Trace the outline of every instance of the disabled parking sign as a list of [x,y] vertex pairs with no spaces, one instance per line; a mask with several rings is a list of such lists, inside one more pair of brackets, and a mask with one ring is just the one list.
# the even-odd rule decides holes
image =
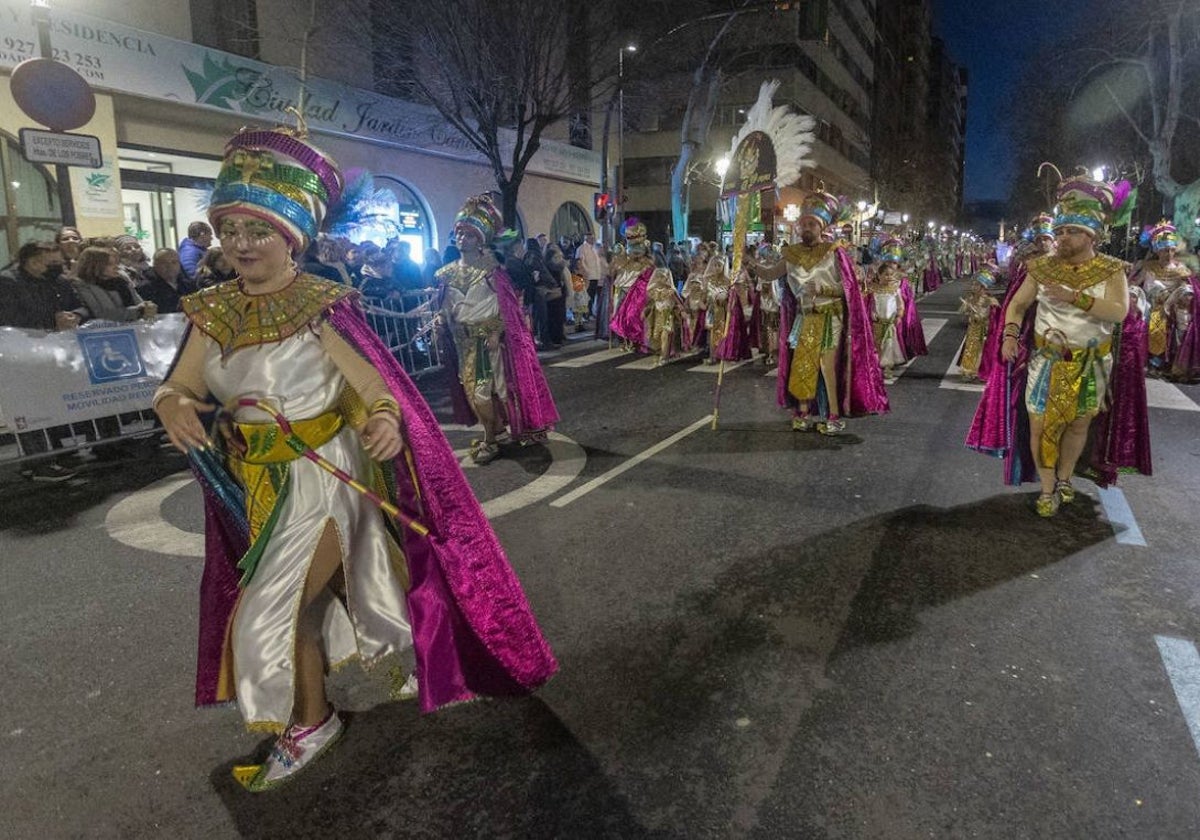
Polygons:
[[87,366],[91,384],[101,384],[146,376],[146,369],[140,354],[136,335],[133,329],[107,330],[95,334],[79,333],[78,337]]

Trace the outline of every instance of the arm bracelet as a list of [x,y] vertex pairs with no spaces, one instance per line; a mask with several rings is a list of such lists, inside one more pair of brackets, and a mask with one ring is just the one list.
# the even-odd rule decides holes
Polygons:
[[1090,311],[1095,303],[1095,297],[1085,292],[1079,292],[1073,304],[1084,311]]
[[393,398],[381,398],[373,402],[368,409],[368,415],[373,415],[381,413],[387,413],[398,417],[400,413],[399,405]]
[[1004,338],[1009,338],[1018,339],[1020,332],[1020,325],[1015,323],[1006,323],[1004,327],[1003,334]]

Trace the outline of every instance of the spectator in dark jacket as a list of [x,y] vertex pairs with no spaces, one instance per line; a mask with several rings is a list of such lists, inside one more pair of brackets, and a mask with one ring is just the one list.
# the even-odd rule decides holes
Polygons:
[[213,237],[212,229],[207,223],[198,221],[190,224],[188,228],[188,236],[179,243],[178,255],[183,272],[189,280],[193,280],[203,257],[212,243]]
[[0,271],[0,326],[6,326],[49,331],[69,329],[77,326],[88,314],[69,281],[63,277],[65,262],[60,248],[53,242],[35,241],[26,243],[19,249],[16,266]]
[[155,252],[151,267],[144,272],[139,292],[144,300],[152,302],[157,305],[159,313],[164,314],[180,312],[180,298],[195,290],[195,284],[186,277],[181,268],[179,255],[174,249],[164,248]]

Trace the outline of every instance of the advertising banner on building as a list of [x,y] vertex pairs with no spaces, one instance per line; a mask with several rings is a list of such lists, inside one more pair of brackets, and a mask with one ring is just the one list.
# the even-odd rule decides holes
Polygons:
[[31,431],[151,408],[154,391],[165,377],[182,338],[185,322],[183,315],[173,314],[135,323],[109,326],[87,325],[77,330],[47,333],[13,328],[0,328],[0,405],[9,432]]
[[[309,128],[482,163],[485,159],[433,109],[313,77],[301,84],[296,70],[264,63],[69,10],[53,8],[50,32],[54,58],[76,69],[94,88],[244,114],[272,124],[293,122],[286,109],[297,107],[304,89],[304,115]],[[594,184],[599,182],[601,164],[598,153],[545,139],[529,166],[529,172]],[[29,2],[0,0],[0,70],[37,55],[37,33]],[[501,141],[511,147],[514,140],[510,131]]]

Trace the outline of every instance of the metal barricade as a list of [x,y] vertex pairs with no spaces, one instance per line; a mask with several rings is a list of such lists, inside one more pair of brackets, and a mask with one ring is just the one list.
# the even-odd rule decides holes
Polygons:
[[405,294],[400,297],[374,298],[364,298],[364,306],[368,323],[403,367],[408,374],[415,376],[440,368],[441,364],[433,323],[437,313],[433,308],[433,302],[436,292],[432,290]]
[[0,424],[0,464],[63,454],[103,444],[142,438],[161,432],[161,427],[153,410],[147,409],[114,416],[78,421],[65,425],[29,431],[17,431],[10,426]]

